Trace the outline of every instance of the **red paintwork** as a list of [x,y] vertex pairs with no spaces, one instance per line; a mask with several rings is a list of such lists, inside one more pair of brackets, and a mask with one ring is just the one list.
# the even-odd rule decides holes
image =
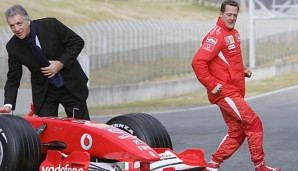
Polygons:
[[46,158],[42,163],[40,167],[40,171],[57,170],[61,171],[61,170],[65,171],[72,170],[72,171],[76,169],[78,171],[88,171],[88,167],[90,162],[90,157],[89,153],[85,152],[77,152],[75,151],[66,157],[60,151],[54,150],[49,150],[47,154]]
[[[180,153],[177,153],[173,151],[170,152],[174,153],[177,157],[178,155],[179,159],[183,160],[184,164],[195,166],[204,166],[206,165],[206,161],[204,159],[204,150],[202,149],[188,149]],[[154,150],[158,153],[162,153],[170,149],[164,148],[154,148]]]
[[[155,148],[153,149],[141,140],[122,130],[99,122],[89,121],[71,118],[45,117],[38,117],[34,115],[33,105],[31,105],[31,110],[29,115],[22,117],[32,124],[35,129],[45,124],[48,125],[39,136],[42,146],[42,153],[47,156],[40,166],[40,171],[59,170],[67,170],[87,171],[90,163],[90,157],[115,160],[122,162],[129,163],[129,166],[127,170],[122,169],[121,171],[150,171],[150,163],[153,162],[160,161],[160,154],[164,153],[167,150],[175,154],[185,164],[190,166],[201,167],[203,171],[206,171],[206,163],[204,159],[204,151],[201,149],[189,149],[179,154],[167,148]],[[60,150],[53,150],[43,145],[45,144],[58,141],[64,143],[66,147]],[[175,171],[175,168],[169,165],[169,167],[163,169],[163,171]],[[140,162],[140,168],[134,168],[133,163],[135,162]],[[1,114],[4,111],[0,111]]]
[[[60,151],[63,153],[68,154],[74,151],[88,152],[91,156],[99,158],[113,159],[121,161],[156,161],[160,159],[157,153],[145,143],[137,138],[126,132],[117,128],[112,127],[108,125],[97,122],[73,119],[69,118],[58,118],[28,117],[23,117],[32,124],[36,128],[46,123],[48,127],[40,135],[40,140],[42,144],[51,142],[56,141],[60,141],[66,143],[66,148]],[[88,141],[86,137],[82,143],[81,141],[82,137],[85,135],[90,135],[91,139]],[[84,143],[86,147],[90,143],[92,143],[90,149],[83,149]],[[46,153],[47,148],[43,147],[43,153]]]

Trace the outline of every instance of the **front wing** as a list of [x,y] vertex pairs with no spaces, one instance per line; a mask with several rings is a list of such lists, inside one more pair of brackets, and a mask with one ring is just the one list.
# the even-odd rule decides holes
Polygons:
[[41,163],[40,167],[40,171],[177,171],[181,170],[196,171],[206,171],[206,163],[204,159],[204,151],[201,149],[188,149],[180,154],[176,153],[170,149],[157,148],[153,149],[159,154],[160,160],[152,162],[144,161],[132,161],[110,162],[91,162],[89,153],[85,152],[77,152],[75,151],[67,155],[57,150],[49,150],[47,154],[46,159]]

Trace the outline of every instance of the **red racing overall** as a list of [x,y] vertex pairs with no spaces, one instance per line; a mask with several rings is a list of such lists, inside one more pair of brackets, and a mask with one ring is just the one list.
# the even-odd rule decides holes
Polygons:
[[[216,152],[212,156],[213,161],[220,163],[229,158],[242,144],[247,137],[247,140],[252,160],[256,166],[263,161],[264,157],[263,146],[262,148],[263,136],[262,123],[257,115],[244,100],[245,92],[245,83],[244,70],[246,69],[243,64],[240,43],[240,36],[237,30],[227,28],[220,18],[219,18],[216,25],[209,31],[202,41],[202,45],[194,57],[192,62],[192,66],[199,81],[206,87],[209,101],[219,106],[223,117],[229,129],[227,135],[220,144]],[[220,92],[215,95],[210,92],[219,84],[223,86]]]

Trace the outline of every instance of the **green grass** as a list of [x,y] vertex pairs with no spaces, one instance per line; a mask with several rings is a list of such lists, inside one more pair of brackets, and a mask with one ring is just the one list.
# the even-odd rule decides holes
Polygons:
[[186,1],[176,2],[176,0],[105,0],[34,0],[20,0],[16,1],[8,0],[0,0],[0,12],[3,17],[0,21],[0,26],[6,26],[6,21],[3,15],[7,8],[16,3],[16,2],[24,6],[32,19],[47,17],[55,17],[67,25],[70,26],[78,25],[103,20],[111,19],[122,20],[130,20],[141,19],[156,18],[181,19],[204,20],[213,19],[218,16],[219,7],[215,7],[193,6],[191,1]]
[[[210,104],[207,98],[205,89],[199,90],[195,92],[168,98],[164,98],[155,100],[143,101],[118,105],[108,106],[103,106],[91,107],[90,110],[91,115],[119,114],[137,112],[150,112],[160,110],[167,110],[180,108],[191,107],[195,107]],[[272,91],[292,86],[297,85],[298,76],[298,72],[285,75],[261,80],[253,81],[247,81],[246,97],[250,97]]]

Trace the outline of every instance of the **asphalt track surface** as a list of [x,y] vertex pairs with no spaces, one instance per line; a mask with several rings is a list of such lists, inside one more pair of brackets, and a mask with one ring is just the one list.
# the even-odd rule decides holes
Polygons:
[[[265,158],[268,165],[274,167],[280,167],[284,171],[298,171],[298,90],[298,86],[288,88],[268,93],[247,99],[247,101],[254,110],[260,117],[263,123],[264,136],[264,140],[263,144],[265,153]],[[213,105],[173,111],[150,113],[155,117],[162,122],[170,134],[174,148],[174,151],[181,152],[187,148],[204,148],[206,161],[210,159],[212,153],[217,149],[218,145],[227,132],[227,128],[224,122],[217,106]],[[251,161],[249,152],[246,140],[238,150],[232,157],[221,164],[221,171],[254,171],[254,167]],[[105,122],[114,116],[110,116],[108,117],[93,117],[92,120],[96,120],[101,122]]]

